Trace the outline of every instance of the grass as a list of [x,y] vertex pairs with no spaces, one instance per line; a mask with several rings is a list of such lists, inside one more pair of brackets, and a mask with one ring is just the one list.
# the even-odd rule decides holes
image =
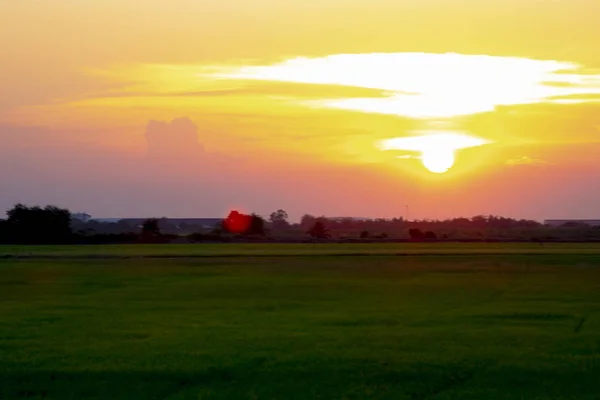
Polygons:
[[454,255],[476,254],[485,255],[508,254],[600,254],[600,243],[556,243],[539,245],[539,243],[373,243],[369,244],[359,243],[355,244],[333,243],[295,244],[267,244],[251,243],[237,244],[188,244],[142,245],[91,245],[59,246],[12,246],[0,245],[0,258],[14,257],[29,258],[71,258],[100,257],[109,258],[132,257],[211,257],[256,256],[298,256],[333,255]]
[[[501,254],[484,253],[479,244],[462,247],[463,255],[452,245],[442,250],[457,254],[451,257],[420,255],[393,258],[385,253],[404,252],[387,245],[365,245],[281,246],[243,245],[147,247],[140,251],[133,247],[34,248],[29,251],[38,255],[76,255],[80,258],[0,259],[0,399],[148,399],[167,400],[202,399],[405,399],[409,400],[487,399],[598,399],[600,394],[600,253],[595,245],[548,246],[547,254],[530,255],[537,247],[524,245],[500,246]],[[124,255],[261,254],[265,257],[85,259],[101,252]],[[313,250],[318,253],[364,252],[378,256],[333,256],[321,254],[298,257]],[[427,245],[412,247],[414,252],[431,253],[437,249]],[[25,250],[20,248],[3,249],[0,254]]]

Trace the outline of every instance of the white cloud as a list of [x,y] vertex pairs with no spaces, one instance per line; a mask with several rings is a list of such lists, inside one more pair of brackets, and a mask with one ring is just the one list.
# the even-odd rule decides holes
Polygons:
[[405,155],[399,155],[401,156],[396,156],[396,158],[401,159],[418,159],[422,158],[421,156]]
[[[387,97],[371,98],[322,99],[302,102],[308,106],[322,108],[334,108],[373,113],[399,115],[416,118],[451,117],[491,111],[498,106],[560,101],[553,97],[600,93],[600,74],[577,74],[581,66],[573,63],[550,60],[538,60],[523,58],[480,55],[413,53],[371,53],[367,54],[343,54],[317,58],[293,58],[277,64],[262,66],[225,67],[209,76],[220,79],[253,80],[315,84],[332,84],[382,90],[389,93]],[[590,99],[583,99],[572,102],[584,102]]]
[[526,156],[520,156],[522,157],[518,157],[507,160],[506,163],[508,165],[544,165],[549,163],[545,161],[540,159],[533,158]]

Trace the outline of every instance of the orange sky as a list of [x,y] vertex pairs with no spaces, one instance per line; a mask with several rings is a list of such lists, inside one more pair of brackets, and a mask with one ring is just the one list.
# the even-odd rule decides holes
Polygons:
[[[9,208],[14,202],[56,204],[100,216],[219,216],[235,205],[264,214],[284,207],[295,220],[303,213],[381,217],[403,216],[405,203],[410,205],[411,217],[426,218],[496,214],[528,218],[598,217],[600,155],[600,31],[597,27],[600,3],[594,0],[368,0],[243,0],[220,2],[197,0],[106,0],[98,3],[76,0],[23,0],[0,3],[0,88],[0,179],[3,189],[0,208]],[[419,151],[383,151],[376,145],[383,140],[413,136],[433,131],[458,133],[481,139],[487,144],[457,150],[454,164],[445,174],[433,174],[423,167]],[[182,117],[190,118],[157,129],[162,133],[148,135],[149,120],[169,122]],[[436,148],[430,157],[444,156]]]

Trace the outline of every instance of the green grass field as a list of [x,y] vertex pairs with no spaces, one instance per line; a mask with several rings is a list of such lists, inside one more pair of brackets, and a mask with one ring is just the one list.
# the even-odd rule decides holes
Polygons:
[[66,246],[0,246],[0,257],[80,258],[103,257],[109,258],[130,257],[182,257],[277,256],[353,255],[433,255],[437,254],[450,255],[486,254],[490,255],[503,254],[600,254],[600,243],[557,243],[540,245],[539,243],[383,243],[361,244],[325,243],[307,244],[251,244],[205,244],[175,245],[171,244],[161,245],[88,245]]
[[[0,258],[0,399],[153,399],[162,400],[205,399],[392,399],[396,400],[495,399],[600,399],[600,245],[385,245],[255,245],[23,247],[0,247],[0,256],[39,256],[31,259]],[[186,256],[197,258],[145,258],[137,256]],[[124,259],[85,258],[107,254]],[[258,255],[262,257],[215,257],[219,255]]]

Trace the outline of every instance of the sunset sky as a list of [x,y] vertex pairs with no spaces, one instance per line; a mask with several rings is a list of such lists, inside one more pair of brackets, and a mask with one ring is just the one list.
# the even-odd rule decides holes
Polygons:
[[303,214],[367,217],[400,217],[408,204],[411,218],[439,218],[493,214],[521,218],[600,218],[600,26],[600,2],[596,0],[126,0],[13,0],[0,2],[0,211],[16,203],[53,204],[101,217],[221,217],[231,208],[266,214],[283,207],[295,221]]

